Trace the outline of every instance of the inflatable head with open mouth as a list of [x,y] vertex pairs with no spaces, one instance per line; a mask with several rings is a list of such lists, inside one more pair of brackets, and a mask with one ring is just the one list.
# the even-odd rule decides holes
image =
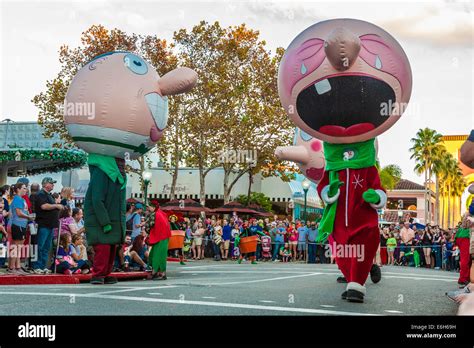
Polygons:
[[335,19],[317,23],[306,29],[295,38],[286,50],[279,67],[278,85],[279,95],[283,106],[296,126],[315,138],[331,143],[355,143],[374,138],[388,129],[399,119],[406,107],[411,96],[412,76],[408,59],[399,43],[384,30],[368,22],[352,19]]
[[117,158],[134,159],[150,150],[161,138],[168,119],[168,103],[167,96],[183,93],[192,89],[197,82],[197,73],[191,69],[183,67],[175,69],[160,77],[155,68],[139,56],[131,52],[123,51],[112,51],[96,57],[79,70],[71,82],[65,99],[64,112],[64,118],[67,129],[77,146],[90,153],[112,156]]

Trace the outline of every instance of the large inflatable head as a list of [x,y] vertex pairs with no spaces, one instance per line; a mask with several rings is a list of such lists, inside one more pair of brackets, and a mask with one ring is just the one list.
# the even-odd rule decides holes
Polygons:
[[133,53],[124,51],[115,51],[103,54],[97,57],[80,69],[70,84],[65,100],[64,111],[64,120],[69,133],[77,146],[89,153],[93,153],[128,159],[134,159],[150,150],[160,139],[167,124],[168,112],[167,96],[181,93],[191,90],[197,80],[197,74],[189,68],[178,68],[166,74],[160,78],[155,68],[139,56]]
[[409,62],[401,46],[392,36],[382,29],[365,21],[350,19],[336,19],[317,23],[306,29],[295,38],[286,50],[279,67],[278,85],[279,95],[283,106],[295,125],[314,137],[330,143],[350,143],[359,142],[374,138],[388,129],[398,120],[406,107],[411,95],[412,77]]

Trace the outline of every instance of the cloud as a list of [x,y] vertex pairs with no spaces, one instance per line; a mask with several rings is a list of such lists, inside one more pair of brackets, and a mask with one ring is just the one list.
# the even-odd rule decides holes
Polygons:
[[252,2],[250,3],[246,3],[247,10],[256,17],[262,19],[266,19],[274,23],[291,22],[298,22],[305,21],[316,22],[324,19],[315,10],[315,8],[308,7],[304,4],[290,3],[283,4],[283,3]]
[[400,37],[407,40],[412,40],[433,45],[446,46],[463,46],[472,47],[473,42],[474,25],[472,19],[472,10],[468,7],[459,7],[458,4],[436,4],[434,5],[427,5],[417,13],[406,16],[400,16],[379,22],[379,25],[388,31],[395,33]]
[[473,41],[474,25],[472,19],[473,3],[469,2],[463,3],[403,3],[396,7],[394,3],[369,3],[365,5],[334,3],[263,3],[247,3],[247,10],[251,13],[251,17],[284,25],[292,22],[300,24],[305,23],[309,24],[333,18],[356,18],[371,22],[383,28],[396,37],[405,40],[411,40],[420,43],[443,46],[463,46],[472,47]]

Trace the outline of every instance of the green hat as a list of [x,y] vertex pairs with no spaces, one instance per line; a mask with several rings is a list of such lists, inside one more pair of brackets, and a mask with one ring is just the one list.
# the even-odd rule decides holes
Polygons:
[[47,183],[51,183],[53,184],[57,182],[56,180],[55,180],[51,177],[45,177],[44,179],[43,177],[42,184],[43,185],[45,185]]

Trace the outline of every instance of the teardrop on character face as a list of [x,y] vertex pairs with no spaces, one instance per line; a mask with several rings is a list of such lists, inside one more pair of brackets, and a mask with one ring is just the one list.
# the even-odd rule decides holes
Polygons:
[[307,69],[304,63],[302,63],[300,70],[301,74],[304,74],[302,75],[306,74],[307,70]]

